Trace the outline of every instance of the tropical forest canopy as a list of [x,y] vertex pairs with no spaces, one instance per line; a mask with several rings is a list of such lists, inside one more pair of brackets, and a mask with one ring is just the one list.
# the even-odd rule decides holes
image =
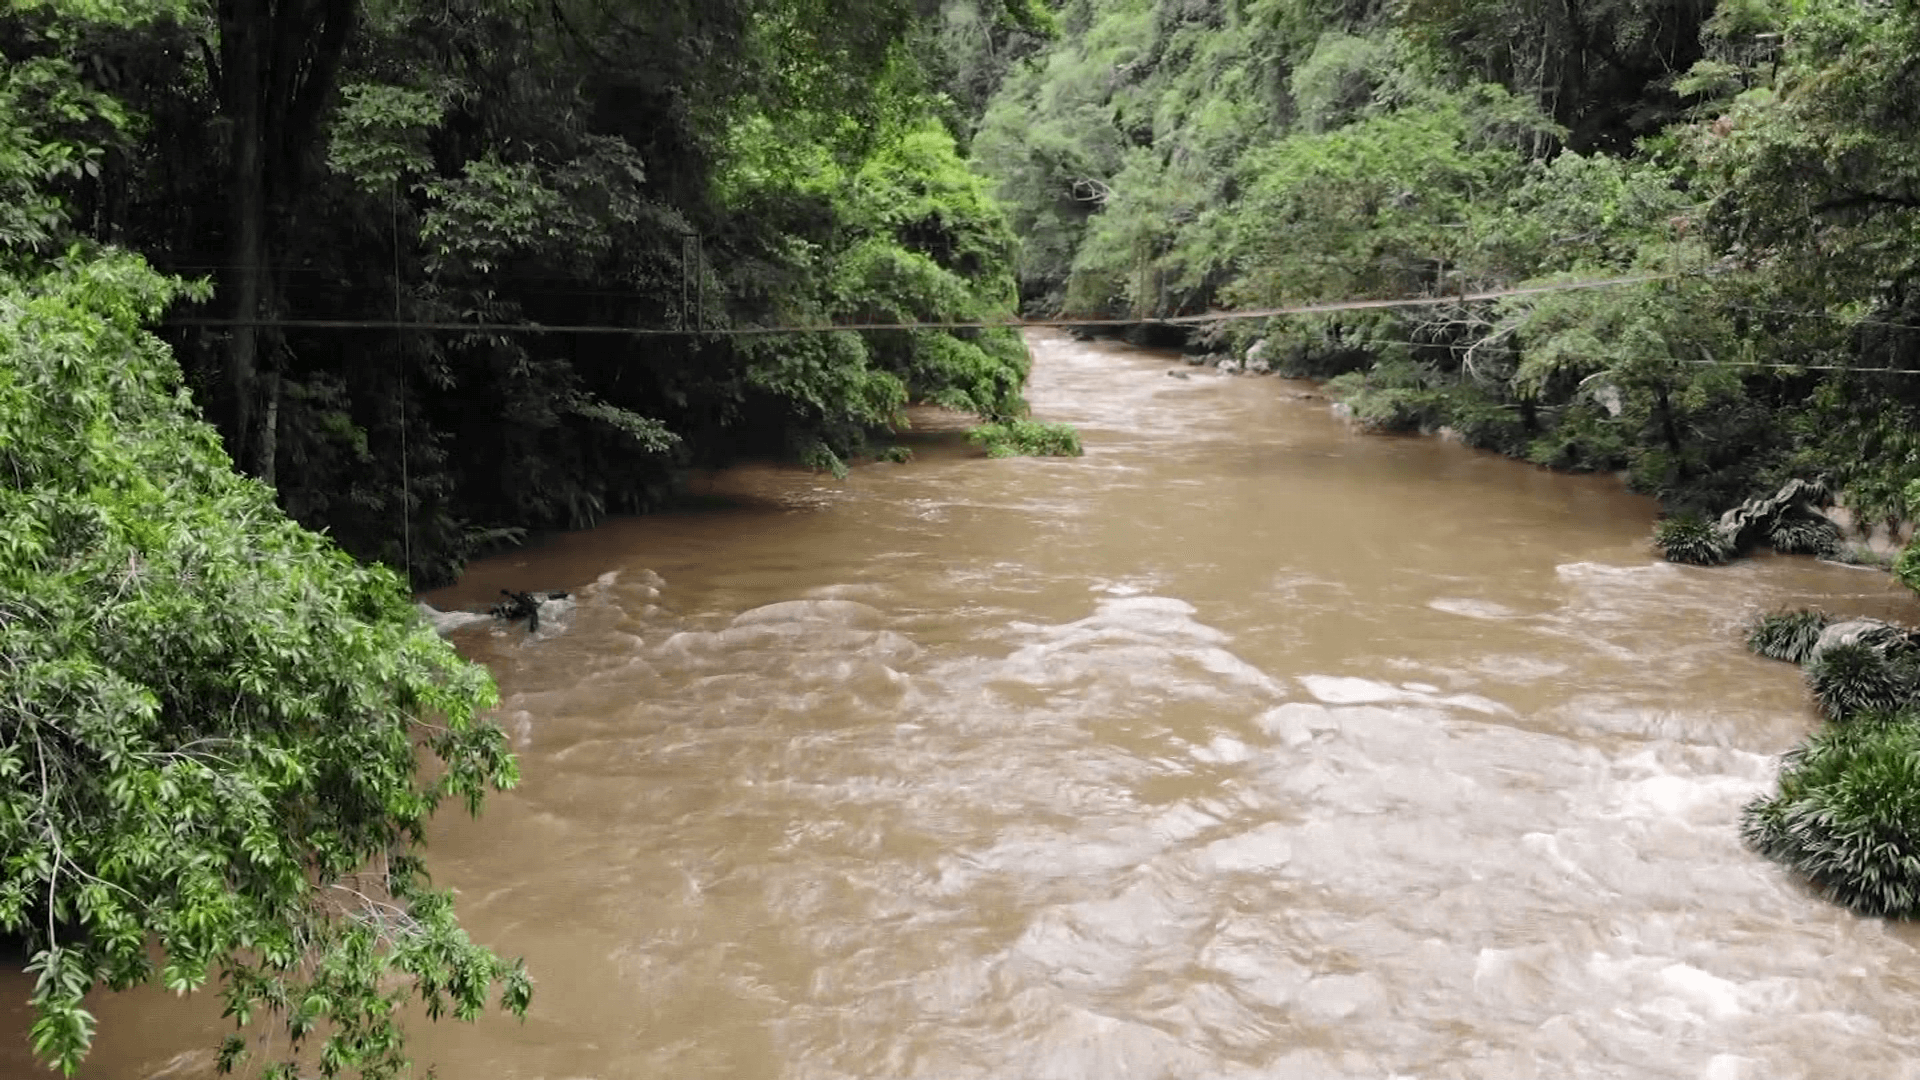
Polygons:
[[1867,518],[1901,514],[1916,464],[1908,414],[1920,401],[1907,288],[1915,253],[1915,16],[1910,4],[1804,2],[1539,4],[1473,0],[1328,3],[1317,0],[905,0],[519,4],[500,0],[177,3],[131,26],[107,4],[15,2],[0,31],[8,67],[10,197],[0,241],[44,256],[77,239],[139,252],[160,272],[211,286],[157,327],[236,464],[270,485],[287,514],[421,583],[448,579],[466,558],[540,529],[577,527],[662,504],[685,468],[770,452],[834,470],[880,449],[907,401],[933,401],[1001,422],[1017,418],[1026,356],[1007,330],[736,335],[720,331],[827,323],[997,319],[1025,312],[1144,319],[1292,302],[1440,294],[1629,275],[1660,275],[1642,285],[1418,309],[1212,324],[1190,345],[1228,350],[1262,339],[1285,370],[1336,377],[1362,421],[1388,429],[1451,427],[1471,442],[1567,469],[1619,469],[1676,508],[1716,509],[1792,475],[1825,474]]
[[1909,2],[1706,0],[1356,0],[11,0],[0,15],[0,805],[0,927],[34,957],[37,1052],[71,1069],[92,1038],[84,993],[156,978],[184,990],[219,975],[236,1018],[272,1017],[321,1073],[389,1074],[405,1060],[393,1015],[402,996],[469,1017],[491,1000],[525,1009],[527,975],[466,939],[413,853],[433,806],[515,782],[500,733],[477,718],[493,690],[418,623],[403,587],[450,579],[467,558],[526,535],[661,506],[686,468],[778,454],[833,472],[885,445],[914,401],[976,413],[991,453],[1078,445],[1024,416],[1025,347],[1008,328],[763,332],[821,324],[1006,321],[1019,313],[1152,320],[1302,302],[1467,294],[1631,277],[1635,283],[1283,318],[1200,321],[1185,343],[1328,378],[1363,423],[1387,430],[1453,429],[1469,442],[1564,469],[1618,470],[1675,509],[1717,510],[1795,477],[1821,476],[1865,520],[1901,517],[1920,471],[1920,15]]
[[1217,324],[1198,348],[1243,348],[1260,338],[1281,370],[1330,377],[1363,423],[1392,431],[1450,427],[1469,442],[1563,469],[1629,470],[1631,483],[1677,509],[1719,510],[1795,476],[1824,476],[1866,520],[1904,515],[1906,487],[1920,476],[1920,338],[1914,281],[1920,252],[1920,21],[1914,4],[1830,0],[1535,3],[1518,0],[1235,0],[1069,0],[1057,10],[1058,39],[1004,71],[971,145],[1024,242],[1017,266],[1023,298],[1032,310],[1145,318],[1311,301],[1462,293],[1636,275],[1660,275],[1646,284],[1421,308]]

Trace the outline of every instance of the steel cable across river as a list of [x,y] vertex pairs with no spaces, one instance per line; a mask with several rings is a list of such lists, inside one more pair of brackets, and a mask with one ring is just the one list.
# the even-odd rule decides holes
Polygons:
[[[1739,807],[1768,786],[1779,754],[1814,722],[1797,671],[1746,654],[1737,627],[1756,610],[1788,603],[1900,619],[1914,601],[1882,574],[1771,556],[1707,570],[1659,562],[1646,542],[1655,507],[1606,477],[1567,477],[1435,440],[1361,436],[1278,380],[1168,379],[1166,355],[1033,331],[1035,414],[1079,426],[1086,458],[983,461],[938,414],[922,415],[913,464],[859,468],[844,484],[792,469],[744,468],[710,480],[733,508],[627,520],[478,565],[431,604],[480,610],[504,588],[571,590],[574,607],[536,632],[479,623],[451,631],[460,649],[494,669],[525,780],[473,822],[443,814],[428,853],[436,881],[456,887],[473,937],[527,958],[540,987],[529,1019],[415,1026],[415,1060],[445,1077],[1120,1080],[1124,1078],[1673,1078],[1717,1080],[1920,1076],[1920,934],[1832,906],[1739,843]],[[141,991],[96,999],[102,1037],[82,1076],[170,1077],[206,1074],[224,1025],[216,996]],[[25,1029],[22,976],[8,975],[11,1026]],[[24,1039],[11,1039],[0,1071],[28,1075]]]

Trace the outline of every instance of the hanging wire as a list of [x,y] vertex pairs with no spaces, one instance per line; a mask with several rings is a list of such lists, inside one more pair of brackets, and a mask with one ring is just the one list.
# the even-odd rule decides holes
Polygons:
[[1353,311],[1427,307],[1647,283],[1678,278],[1678,274],[1651,274],[1563,282],[1489,290],[1383,299],[1349,299],[1234,311],[1212,311],[1202,314],[1152,318],[1093,318],[934,320],[721,327],[708,329],[629,327],[595,324],[549,325],[528,323],[418,322],[354,319],[244,319],[183,317],[167,321],[170,325],[219,327],[268,326],[285,329],[337,329],[459,331],[479,333],[600,334],[647,337],[720,336],[753,336],[854,331],[1058,328],[1153,325],[1188,326],[1218,322]]

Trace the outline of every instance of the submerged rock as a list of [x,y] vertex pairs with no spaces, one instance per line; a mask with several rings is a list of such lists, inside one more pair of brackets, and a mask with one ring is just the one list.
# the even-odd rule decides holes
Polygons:
[[562,591],[539,594],[501,589],[502,600],[494,605],[489,613],[492,618],[503,621],[527,620],[529,633],[539,633],[545,624],[552,631],[557,621],[570,614],[576,605],[569,593]]
[[1858,618],[1831,624],[1822,631],[1820,637],[1807,652],[1806,660],[1809,664],[1829,649],[1843,645],[1863,645],[1882,653],[1905,644],[1910,640],[1910,632],[1903,627],[1877,619]]

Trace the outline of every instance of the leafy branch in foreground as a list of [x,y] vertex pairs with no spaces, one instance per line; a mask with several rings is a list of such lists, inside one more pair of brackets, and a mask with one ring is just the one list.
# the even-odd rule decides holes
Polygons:
[[[419,620],[392,572],[356,564],[329,541],[286,520],[265,486],[235,474],[212,429],[195,419],[166,346],[142,330],[182,290],[130,255],[75,253],[39,274],[0,277],[0,605],[0,933],[24,939],[31,953],[34,1054],[67,1075],[79,1068],[95,1032],[83,995],[158,980],[176,993],[198,989],[219,973],[228,1012],[242,1029],[268,1019],[286,1034],[279,1074],[304,1061],[326,1076],[394,1077],[407,1067],[398,1015],[406,999],[470,1020],[498,990],[502,1007],[524,1014],[532,989],[524,969],[472,943],[457,924],[448,894],[430,889],[418,852],[430,814],[448,797],[477,812],[485,792],[517,782],[502,732],[477,716],[497,699],[486,670],[463,661]],[[245,1047],[236,1035],[221,1049],[221,1066],[232,1067]]]

